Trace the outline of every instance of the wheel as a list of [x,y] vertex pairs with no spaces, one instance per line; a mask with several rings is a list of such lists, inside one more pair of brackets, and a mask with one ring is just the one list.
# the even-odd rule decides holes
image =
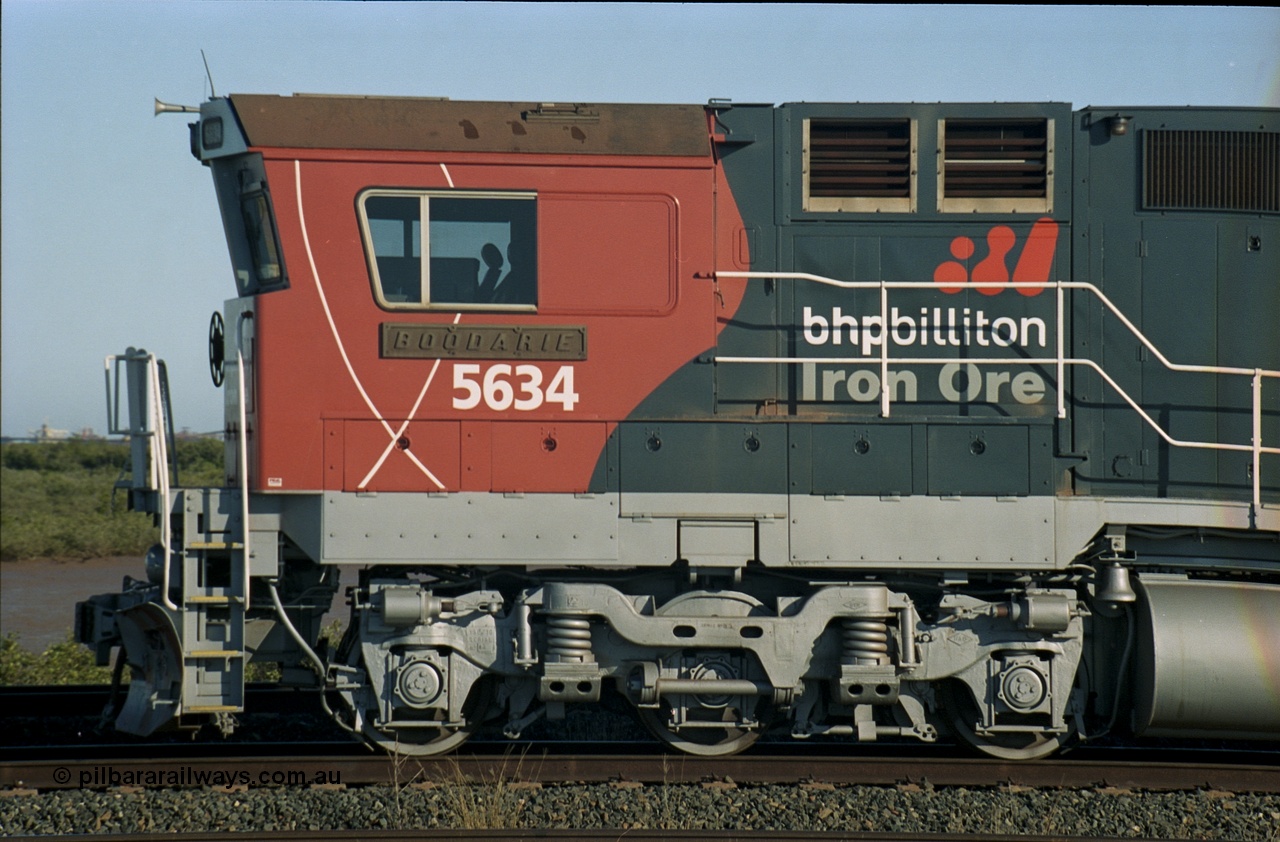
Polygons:
[[[690,728],[678,733],[669,729],[661,708],[658,712],[651,709],[639,709],[640,720],[653,735],[667,745],[684,753],[700,756],[728,756],[739,753],[753,745],[760,738],[760,732],[739,727],[733,722],[725,722],[723,727],[706,727]],[[719,712],[723,719],[731,719],[732,709],[726,709]],[[705,719],[697,718],[701,722],[715,722],[714,716]]]
[[[701,756],[729,756],[747,749],[759,739],[763,729],[742,727],[739,722],[762,706],[758,698],[748,698],[751,709],[739,711],[725,700],[714,706],[702,706],[695,697],[676,695],[665,700],[659,708],[637,708],[640,721],[654,736],[665,744],[684,753]],[[768,614],[767,609],[755,598],[743,593],[710,591],[694,591],[677,596],[657,610],[656,615],[697,618],[742,617]],[[669,728],[669,715],[672,704],[683,707],[686,721],[695,723],[695,727],[684,727],[677,731]],[[713,659],[716,654],[699,650]]]
[[[487,718],[493,697],[490,681],[480,679],[473,687],[463,710],[464,723],[457,727],[450,728],[443,725],[386,730],[377,728],[368,717],[364,719],[361,730],[364,737],[370,744],[392,754],[423,757],[446,754],[458,748],[467,741],[478,726]],[[435,717],[418,717],[416,721],[441,723],[446,711],[435,711]]]
[[944,682],[939,688],[939,696],[953,731],[962,742],[987,755],[1004,760],[1033,760],[1046,757],[1056,752],[1074,736],[1074,727],[1061,734],[1010,733],[990,734],[978,734],[973,724],[980,720],[977,705],[968,690],[957,682]]
[[475,723],[468,721],[466,725],[456,730],[427,728],[388,732],[377,729],[367,721],[362,728],[363,737],[372,745],[382,749],[388,753],[409,756],[431,756],[445,754],[459,747],[469,739],[475,727]]

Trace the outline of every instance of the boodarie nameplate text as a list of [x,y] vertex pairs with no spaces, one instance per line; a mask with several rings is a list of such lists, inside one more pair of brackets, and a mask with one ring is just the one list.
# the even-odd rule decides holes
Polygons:
[[497,359],[554,360],[586,360],[586,326],[539,326],[382,323],[381,328],[381,357],[386,358],[421,359]]

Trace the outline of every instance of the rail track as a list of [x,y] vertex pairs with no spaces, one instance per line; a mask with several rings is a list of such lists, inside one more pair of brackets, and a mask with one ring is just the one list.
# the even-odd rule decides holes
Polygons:
[[91,759],[6,759],[0,762],[0,788],[40,790],[154,785],[172,787],[340,784],[344,786],[385,785],[447,781],[507,781],[544,784],[630,782],[642,784],[688,784],[693,783],[875,785],[926,784],[936,786],[1015,786],[1045,788],[1078,788],[1095,787],[1159,791],[1206,789],[1233,792],[1280,793],[1280,764],[1158,761],[1159,752],[1132,759],[1069,759],[1014,763],[984,758],[917,758],[781,753],[765,750],[728,758],[698,758],[649,753],[567,754],[562,744],[496,753],[462,753],[434,759],[403,759],[384,756],[341,754],[321,756],[310,754],[165,758],[125,756]]
[[[961,751],[924,753],[904,745],[853,746],[816,740],[799,750],[794,742],[759,744],[746,755],[707,758],[663,753],[657,743],[627,742],[592,744],[555,740],[516,743],[475,740],[458,753],[438,758],[394,758],[376,753],[338,734],[295,733],[229,741],[175,737],[167,742],[120,741],[115,735],[77,734],[46,742],[20,737],[13,724],[38,710],[41,722],[79,721],[96,716],[109,696],[106,687],[0,687],[0,789],[52,790],[133,785],[134,780],[166,781],[165,786],[205,786],[215,773],[233,770],[256,782],[290,781],[307,785],[335,773],[344,786],[459,780],[486,781],[507,780],[541,784],[631,782],[646,784],[689,783],[884,785],[928,783],[937,786],[1107,787],[1159,791],[1205,789],[1235,792],[1280,793],[1280,752],[1156,747],[1122,748],[1084,746],[1054,760],[1013,762],[971,756]],[[314,691],[255,685],[250,688],[252,707],[266,717],[319,711]],[[113,781],[110,770],[131,772],[133,779]]]
[[[0,758],[0,834],[110,833],[117,840],[151,838],[154,832],[173,833],[183,842],[225,839],[274,837],[342,842],[353,839],[596,840],[830,840],[1010,842],[1073,838],[1079,841],[1119,838],[1275,838],[1280,822],[1280,757],[1260,752],[1119,751],[1088,747],[1052,761],[1013,763],[963,755],[911,755],[894,745],[854,746],[813,741],[799,754],[794,743],[762,743],[743,755],[720,759],[664,754],[657,744],[617,743],[601,745],[548,741],[517,744],[474,741],[450,756],[425,760],[375,755],[358,743],[220,742],[122,743],[93,746],[15,744],[13,728],[5,728]],[[64,711],[83,715],[69,692]],[[17,718],[0,713],[0,728],[19,724]],[[290,695],[273,697],[287,707]]]
[[[277,833],[272,835],[286,840],[303,839],[313,842],[361,842],[366,839],[381,842],[420,842],[424,840],[481,840],[485,842],[516,842],[520,840],[551,839],[572,842],[683,842],[695,840],[710,842],[757,842],[762,839],[780,842],[1064,842],[1063,836],[862,832],[828,831],[670,830],[630,829],[531,829],[310,831],[303,834]],[[175,834],[171,838],[176,842],[225,842],[238,839],[258,839],[257,835],[220,832]],[[112,834],[112,842],[155,842],[152,834]],[[1117,842],[1121,837],[1073,837],[1073,842]]]

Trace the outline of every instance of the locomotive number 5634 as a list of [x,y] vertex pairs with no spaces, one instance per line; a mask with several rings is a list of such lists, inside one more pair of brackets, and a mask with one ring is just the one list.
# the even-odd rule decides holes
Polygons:
[[492,410],[501,411],[512,409],[519,411],[533,411],[546,403],[558,403],[567,411],[571,411],[580,398],[574,387],[574,366],[561,365],[543,391],[544,372],[538,366],[529,364],[513,365],[502,363],[485,366],[469,363],[454,364],[453,375],[454,394],[452,405],[454,409],[471,410],[483,405]]

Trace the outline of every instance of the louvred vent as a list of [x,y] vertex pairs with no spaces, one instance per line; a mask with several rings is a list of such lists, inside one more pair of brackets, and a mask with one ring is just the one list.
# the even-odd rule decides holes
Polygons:
[[865,197],[906,198],[910,197],[911,177],[910,144],[910,120],[869,121],[811,120],[809,131],[809,196],[822,198]]
[[1044,119],[1012,120],[983,120],[949,119],[945,122],[944,172],[943,195],[948,198],[1047,198],[1049,181],[1048,124]]

